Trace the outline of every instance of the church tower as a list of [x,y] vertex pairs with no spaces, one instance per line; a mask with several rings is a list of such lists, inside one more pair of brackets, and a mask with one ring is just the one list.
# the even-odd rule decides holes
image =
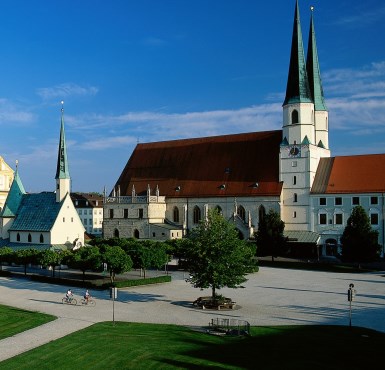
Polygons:
[[64,112],[63,103],[62,101],[61,118],[61,123],[59,144],[58,153],[57,166],[56,177],[55,175],[56,183],[56,202],[61,202],[66,195],[70,193],[70,178],[68,162],[66,148],[65,136],[64,125]]
[[280,151],[280,179],[283,183],[281,213],[282,219],[285,223],[286,230],[309,230],[311,224],[310,193],[319,161],[321,157],[330,157],[328,137],[328,114],[323,94],[315,35],[313,13],[311,17],[307,57],[306,62],[303,42],[298,1],[296,0],[289,70],[285,99],[283,105],[283,136]]

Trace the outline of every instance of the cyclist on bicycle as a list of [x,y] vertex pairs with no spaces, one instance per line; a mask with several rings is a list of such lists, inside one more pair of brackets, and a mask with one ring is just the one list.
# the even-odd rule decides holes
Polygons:
[[87,305],[90,297],[90,294],[87,288],[86,291],[84,295],[84,298],[86,302]]
[[71,301],[73,298],[73,294],[71,290],[72,289],[68,289],[67,293],[66,294],[66,298],[68,302],[72,302]]

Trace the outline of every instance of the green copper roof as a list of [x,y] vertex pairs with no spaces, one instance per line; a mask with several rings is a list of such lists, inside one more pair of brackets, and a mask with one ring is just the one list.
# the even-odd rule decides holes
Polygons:
[[62,203],[56,202],[56,194],[53,192],[41,192],[43,193],[24,194],[21,203],[17,212],[17,216],[9,230],[12,231],[50,231],[54,224],[59,213]]
[[27,193],[26,192],[20,178],[18,173],[18,169],[16,167],[14,178],[10,189],[3,209],[0,215],[3,217],[15,217],[18,209],[22,200],[23,195]]
[[298,2],[298,0],[296,2],[294,21],[292,40],[291,53],[289,71],[286,92],[286,96],[283,105],[294,103],[312,102],[309,86],[305,61],[302,35]]
[[64,125],[64,111],[62,107],[61,124],[60,135],[58,153],[57,166],[56,179],[68,179],[70,178],[68,162],[66,150],[65,136]]
[[310,88],[311,96],[314,102],[316,112],[317,111],[325,111],[327,110],[324,98],[323,90],[321,80],[320,71],[316,41],[315,31],[314,28],[313,12],[312,10],[310,26],[307,55],[307,61],[306,66],[307,72]]

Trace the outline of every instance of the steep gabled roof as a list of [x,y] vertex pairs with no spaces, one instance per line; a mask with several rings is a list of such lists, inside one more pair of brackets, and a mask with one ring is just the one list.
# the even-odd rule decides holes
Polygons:
[[146,194],[148,185],[153,190],[159,185],[160,195],[165,195],[169,197],[248,196],[266,195],[273,196],[280,196],[282,185],[279,181],[279,153],[282,136],[282,130],[274,131],[260,132],[210,137],[138,144],[135,149],[116,183],[115,188],[120,187],[120,195],[131,195],[133,185],[137,195]]
[[1,217],[15,217],[16,214],[22,200],[23,195],[27,193],[26,192],[19,176],[17,168],[13,180],[11,187],[7,196],[6,202],[2,211],[0,214]]
[[385,154],[371,154],[369,155],[345,156],[326,158],[321,158],[312,188],[311,193],[337,194],[350,193],[385,193]]
[[12,231],[50,231],[52,228],[61,208],[62,203],[56,202],[56,194],[52,192],[44,192],[40,193],[23,195],[22,200],[17,213],[17,216],[9,230]]

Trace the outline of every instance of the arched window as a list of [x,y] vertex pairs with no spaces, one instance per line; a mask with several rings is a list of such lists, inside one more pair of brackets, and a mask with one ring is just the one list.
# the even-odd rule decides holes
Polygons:
[[291,116],[292,120],[292,124],[300,123],[299,122],[299,114],[297,110],[293,110]]
[[30,233],[28,235],[28,242],[32,242],[32,237]]
[[258,210],[258,214],[259,222],[263,221],[264,217],[265,219],[266,212],[265,207],[262,205],[261,205]]
[[139,231],[140,230],[136,229],[134,231],[134,238],[139,239]]
[[196,224],[200,222],[201,218],[201,211],[199,207],[197,206],[195,206],[193,210],[193,223]]
[[119,231],[120,230],[116,229],[114,231],[114,237],[119,238]]
[[40,243],[44,243],[44,238],[43,234],[40,234]]
[[19,243],[20,239],[20,235],[21,234],[17,233],[17,240]]
[[179,223],[179,211],[178,207],[175,206],[173,210],[173,220],[175,223]]
[[244,221],[245,221],[246,217],[246,213],[244,207],[241,205],[237,207],[237,213],[240,218]]
[[218,204],[215,208],[215,210],[219,213],[217,214],[223,215],[222,209]]
[[298,201],[298,197],[297,193],[294,193],[293,200],[293,202],[297,202]]

